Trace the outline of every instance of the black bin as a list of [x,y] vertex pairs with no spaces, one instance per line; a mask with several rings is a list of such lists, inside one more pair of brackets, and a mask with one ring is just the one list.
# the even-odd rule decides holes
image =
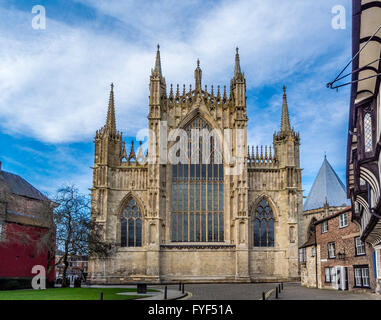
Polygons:
[[137,283],[137,293],[140,294],[146,294],[147,292],[147,284],[143,283],[139,283],[138,285]]

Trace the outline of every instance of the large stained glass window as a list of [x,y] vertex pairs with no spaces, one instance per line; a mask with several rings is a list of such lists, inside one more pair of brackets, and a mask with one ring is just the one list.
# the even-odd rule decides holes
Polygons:
[[254,247],[274,247],[274,218],[272,210],[268,202],[264,199],[262,199],[256,209],[253,215],[253,221],[254,243]]
[[121,219],[121,247],[138,247],[142,246],[142,215],[134,199],[130,198],[127,203],[126,207],[122,214]]
[[[220,140],[211,134],[209,125],[202,119],[198,117],[184,128],[188,135],[188,163],[180,163],[172,165],[172,187],[171,218],[171,240],[174,242],[219,242],[224,241],[223,186],[224,173],[222,161],[221,148],[215,145]],[[192,135],[192,130],[200,132],[199,136]],[[207,140],[210,144],[207,146],[203,139]],[[208,132],[207,136],[202,134],[202,132]]]

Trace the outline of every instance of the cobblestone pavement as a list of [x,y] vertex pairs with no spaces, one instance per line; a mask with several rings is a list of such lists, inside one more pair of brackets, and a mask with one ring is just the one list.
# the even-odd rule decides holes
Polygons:
[[[284,290],[278,295],[278,300],[381,300],[381,297],[371,293],[355,293],[347,291],[341,291],[330,289],[322,289],[308,288],[300,286],[300,284],[292,283],[284,284]],[[275,291],[270,295],[269,300],[275,300]]]

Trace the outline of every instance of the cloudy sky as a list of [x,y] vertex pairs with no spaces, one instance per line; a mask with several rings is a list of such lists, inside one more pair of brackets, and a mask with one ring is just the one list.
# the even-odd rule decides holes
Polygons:
[[[4,169],[21,175],[44,192],[52,192],[63,183],[74,183],[85,193],[91,186],[91,167],[93,160],[93,138],[96,130],[104,124],[110,83],[114,81],[118,130],[123,132],[128,145],[140,129],[147,127],[149,74],[154,63],[156,46],[160,42],[163,72],[168,84],[194,84],[193,74],[197,58],[200,58],[204,84],[228,86],[233,73],[235,46],[240,48],[241,66],[247,78],[248,116],[248,139],[250,145],[271,144],[273,131],[279,130],[283,83],[287,86],[291,123],[301,135],[301,164],[303,168],[303,187],[307,195],[326,153],[328,160],[345,183],[346,134],[349,100],[349,88],[345,87],[337,92],[326,88],[326,83],[334,78],[349,60],[351,52],[351,13],[350,0],[246,0],[226,1],[192,0],[186,1],[164,0],[159,1],[95,0],[0,0],[0,158]],[[46,30],[35,30],[32,26],[32,7],[41,4],[46,10]],[[334,5],[343,5],[346,9],[346,28],[337,30],[331,26]]]

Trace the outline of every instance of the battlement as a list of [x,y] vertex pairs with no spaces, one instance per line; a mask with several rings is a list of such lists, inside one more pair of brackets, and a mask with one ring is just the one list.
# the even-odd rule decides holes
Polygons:
[[247,160],[248,158],[248,166],[251,167],[274,167],[277,165],[277,161],[275,153],[273,156],[272,147],[270,146],[264,146],[260,145],[262,146],[256,146],[256,152],[254,152],[254,146],[252,146],[251,153],[250,152],[250,147],[248,147]]
[[192,105],[200,96],[206,105],[217,107],[222,106],[226,107],[230,105],[233,99],[231,92],[227,94],[226,86],[223,86],[223,92],[218,84],[217,89],[217,93],[215,94],[213,85],[211,86],[211,90],[209,93],[208,90],[207,85],[205,85],[205,90],[197,89],[199,90],[192,90],[192,85],[189,86],[189,90],[187,92],[185,84],[183,87],[182,93],[180,93],[179,85],[177,84],[175,94],[173,89],[173,85],[171,83],[170,87],[170,91],[167,99],[169,107],[172,107],[176,105]]

